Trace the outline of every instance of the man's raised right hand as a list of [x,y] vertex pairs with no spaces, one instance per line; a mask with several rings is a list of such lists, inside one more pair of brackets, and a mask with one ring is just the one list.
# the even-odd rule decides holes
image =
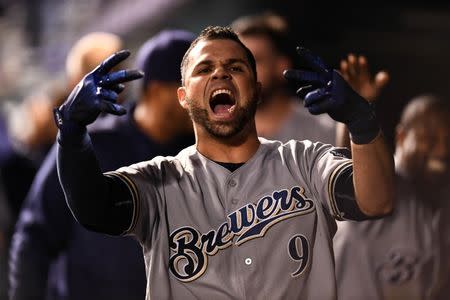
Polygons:
[[110,113],[116,115],[122,115],[126,113],[126,109],[117,103],[118,94],[124,90],[123,83],[135,80],[143,77],[142,71],[136,70],[122,70],[110,72],[113,68],[129,56],[130,52],[126,50],[122,50],[112,55],[105,60],[91,72],[84,77],[73,90],[66,101],[58,108],[54,108],[54,115],[56,124],[60,131],[68,134],[75,133],[84,132],[87,125],[95,121],[95,120],[101,112]]

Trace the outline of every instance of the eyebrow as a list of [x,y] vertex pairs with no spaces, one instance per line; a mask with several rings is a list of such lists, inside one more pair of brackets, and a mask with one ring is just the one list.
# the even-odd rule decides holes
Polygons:
[[229,65],[235,63],[242,63],[246,65],[248,65],[247,61],[239,58],[234,58],[226,60],[226,63],[224,64]]
[[[225,65],[230,65],[236,63],[241,63],[247,65],[249,65],[246,60],[239,58],[232,58],[225,60]],[[211,60],[204,60],[200,62],[195,66],[193,67],[195,68],[199,66],[206,65],[212,65],[215,63]]]

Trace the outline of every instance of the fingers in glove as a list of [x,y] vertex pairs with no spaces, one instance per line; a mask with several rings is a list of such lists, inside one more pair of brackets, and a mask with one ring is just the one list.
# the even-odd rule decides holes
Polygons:
[[331,105],[330,100],[329,98],[324,98],[319,101],[311,105],[307,106],[305,106],[311,114],[316,115],[324,113],[328,113],[330,110]]
[[119,94],[125,89],[125,85],[123,84],[116,84],[118,85],[113,85],[110,87],[108,88],[111,90],[117,93],[118,94]]
[[96,94],[96,95],[101,97],[102,99],[113,102],[116,102],[118,97],[118,94],[114,91],[108,89],[102,88],[98,88]]
[[104,75],[102,78],[99,82],[98,85],[102,87],[106,87],[117,84],[132,81],[143,77],[143,72],[139,70],[121,70],[119,71],[114,72]]
[[101,76],[106,74],[112,70],[113,68],[124,60],[130,55],[130,51],[126,50],[122,50],[120,51],[115,53],[110,56],[101,63],[93,72]]
[[310,68],[316,72],[322,73],[326,73],[328,72],[327,67],[320,57],[316,55],[313,54],[309,49],[302,47],[297,47],[296,50],[299,55]]
[[304,99],[307,94],[313,90],[317,88],[312,85],[305,85],[307,86],[303,86],[297,89],[296,93],[299,98]]
[[305,107],[309,110],[310,113],[315,115],[318,114],[324,113],[329,111],[332,107],[331,93],[324,89],[317,89],[305,95],[304,103]]
[[99,104],[99,107],[101,111],[115,115],[122,115],[126,113],[126,109],[122,106],[118,104],[111,102],[107,100],[101,100]]
[[284,70],[283,75],[287,80],[291,80],[301,84],[310,84],[321,85],[325,84],[328,80],[326,77],[321,74],[314,72],[300,70],[290,69],[285,71]]

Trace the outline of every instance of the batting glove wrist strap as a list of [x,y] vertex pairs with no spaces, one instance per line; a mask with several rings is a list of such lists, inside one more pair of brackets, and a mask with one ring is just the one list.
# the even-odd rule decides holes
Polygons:
[[373,111],[360,119],[355,120],[347,124],[350,135],[351,140],[356,144],[367,144],[377,137],[380,131],[380,127],[378,123],[374,112]]
[[53,112],[55,121],[59,129],[57,137],[57,141],[62,147],[63,145],[68,146],[80,148],[84,148],[85,144],[90,140],[87,134],[87,130],[85,126],[82,126],[72,122],[69,120],[64,120],[62,116],[62,112],[58,108],[54,108]]

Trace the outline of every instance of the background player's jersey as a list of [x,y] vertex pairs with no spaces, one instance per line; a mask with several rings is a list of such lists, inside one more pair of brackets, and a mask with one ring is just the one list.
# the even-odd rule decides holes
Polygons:
[[[294,109],[276,133],[270,139],[279,140],[284,142],[292,139],[303,140],[319,141],[323,143],[335,145],[336,141],[336,122],[327,114],[312,115],[299,99],[296,96],[295,99],[291,99],[293,102]],[[301,120],[301,124],[299,126],[299,120]]]
[[374,300],[379,299],[403,299],[414,300],[441,299],[436,296],[441,288],[450,284],[449,275],[449,258],[450,242],[448,236],[450,221],[448,215],[450,211],[443,208],[437,210],[426,204],[436,199],[419,199],[412,184],[397,176],[397,188],[395,209],[391,215],[379,220],[356,222],[340,222],[338,231],[334,239],[334,244],[336,259],[336,273],[339,290],[339,299],[357,300],[362,299]]
[[332,153],[333,146],[318,143],[292,141],[285,143],[260,139],[261,145],[253,157],[233,173],[200,154],[193,145],[171,158],[158,157],[152,160],[121,169],[108,175],[117,176],[127,183],[134,196],[135,206],[133,221],[127,233],[135,234],[143,246],[148,280],[148,299],[282,299],[334,299],[336,295],[333,255],[331,243],[336,227],[333,217],[339,215],[332,191],[337,176],[343,171],[351,167],[351,160]]

